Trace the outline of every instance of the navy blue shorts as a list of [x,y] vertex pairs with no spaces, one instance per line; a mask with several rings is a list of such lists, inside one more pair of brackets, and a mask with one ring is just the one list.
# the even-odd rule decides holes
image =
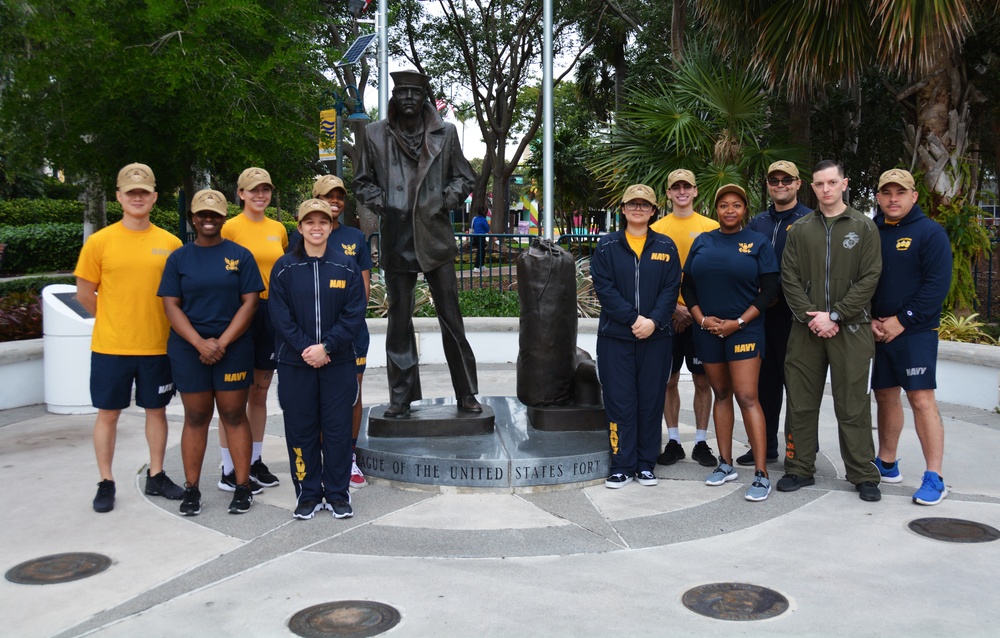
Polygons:
[[131,403],[133,382],[136,389],[136,405],[143,408],[156,409],[165,407],[171,400],[175,393],[170,364],[167,355],[112,355],[92,352],[90,384],[92,403],[95,408],[106,410],[121,410],[129,407]]
[[872,390],[900,387],[904,390],[913,390],[936,389],[936,365],[938,349],[938,333],[934,331],[916,333],[908,335],[905,331],[889,343],[876,342],[872,380]]
[[703,329],[699,326],[694,326],[694,342],[703,362],[712,364],[749,359],[764,356],[764,322],[762,316],[758,318],[746,324],[742,330],[738,330],[728,337],[721,338]]
[[356,366],[356,374],[363,375],[366,369],[366,359],[370,344],[370,335],[366,325],[352,344],[354,350]]
[[267,299],[260,299],[249,330],[253,343],[253,367],[257,370],[276,370],[276,363],[274,359],[275,343],[275,333],[269,312]]
[[200,361],[197,349],[181,337],[171,332],[167,347],[170,363],[178,392],[185,393],[240,390],[249,387],[253,380],[253,343],[249,336],[245,335],[228,346],[222,359],[214,365],[205,365]]
[[671,375],[679,374],[681,367],[685,362],[689,371],[693,374],[705,374],[701,359],[696,351],[696,344],[693,338],[693,333],[696,325],[693,323],[689,327],[682,332],[673,335]]

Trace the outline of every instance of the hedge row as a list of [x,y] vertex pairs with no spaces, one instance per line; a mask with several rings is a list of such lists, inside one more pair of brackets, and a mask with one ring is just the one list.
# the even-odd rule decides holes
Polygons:
[[70,275],[64,275],[62,276],[34,277],[28,277],[4,281],[0,281],[0,298],[17,293],[32,293],[40,295],[43,288],[50,285],[59,284],[64,284],[75,285],[76,281],[74,276]]
[[83,235],[82,223],[70,224],[45,223],[29,226],[0,226],[0,244],[6,244],[0,268],[1,274],[22,274],[73,270],[82,245]]

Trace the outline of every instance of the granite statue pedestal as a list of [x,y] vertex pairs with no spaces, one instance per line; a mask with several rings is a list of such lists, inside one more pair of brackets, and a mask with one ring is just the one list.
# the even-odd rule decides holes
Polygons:
[[[585,431],[547,431],[536,429],[529,423],[528,408],[514,397],[480,396],[484,410],[482,415],[468,415],[473,418],[452,419],[453,423],[442,427],[467,429],[459,434],[419,435],[420,419],[387,419],[381,415],[386,406],[378,406],[368,409],[368,428],[363,428],[356,449],[357,463],[367,477],[431,487],[488,488],[514,490],[546,486],[589,484],[605,480],[608,472],[609,444],[605,429]],[[411,403],[411,414],[440,415],[458,412],[454,399],[431,399]],[[492,415],[493,427],[483,432],[483,423],[489,420]]]

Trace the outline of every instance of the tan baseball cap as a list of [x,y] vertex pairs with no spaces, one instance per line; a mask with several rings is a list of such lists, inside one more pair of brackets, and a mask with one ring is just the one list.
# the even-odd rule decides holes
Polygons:
[[775,172],[783,172],[793,177],[798,178],[800,177],[799,172],[795,164],[788,161],[781,160],[775,162],[770,165],[767,171],[768,176]]
[[724,195],[728,193],[736,193],[743,199],[744,203],[748,202],[747,194],[743,188],[736,184],[725,184],[716,191],[714,202],[716,205],[719,199]]
[[346,188],[342,179],[334,175],[323,175],[316,178],[312,190],[313,197],[317,197],[328,194],[333,190],[338,188],[344,191],[346,196]]
[[297,219],[301,221],[307,215],[312,212],[319,212],[323,213],[333,222],[333,216],[332,211],[328,203],[322,200],[313,198],[314,199],[308,199],[301,203],[298,209]]
[[191,212],[194,213],[205,211],[211,211],[226,217],[228,213],[228,203],[225,197],[221,192],[215,190],[208,189],[198,191],[192,199]]
[[622,201],[623,204],[638,199],[644,200],[654,206],[658,206],[655,193],[649,186],[642,184],[635,184],[628,187],[625,192]]
[[145,164],[139,163],[132,163],[122,168],[119,172],[117,180],[117,187],[118,191],[125,193],[136,189],[140,189],[149,192],[155,192],[156,188],[155,177],[151,168]]
[[883,173],[880,177],[878,184],[878,189],[881,189],[885,184],[892,183],[898,184],[909,190],[916,190],[913,176],[910,172],[902,169],[891,169]]
[[262,184],[266,184],[274,188],[271,178],[268,172],[261,168],[251,167],[244,170],[240,175],[238,181],[238,190],[251,190]]
[[686,169],[677,169],[668,174],[667,187],[669,190],[675,183],[683,181],[688,183],[692,186],[697,186],[694,174],[690,171]]

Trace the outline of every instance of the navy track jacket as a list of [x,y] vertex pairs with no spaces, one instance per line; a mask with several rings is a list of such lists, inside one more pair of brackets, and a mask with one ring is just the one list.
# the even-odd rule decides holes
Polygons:
[[599,336],[635,341],[631,327],[640,315],[653,320],[657,327],[649,339],[665,338],[673,335],[672,316],[676,307],[682,268],[675,244],[671,239],[650,229],[640,259],[632,250],[622,230],[603,236],[591,260],[591,273],[595,289],[602,306],[598,332]]
[[307,366],[300,354],[309,346],[321,343],[325,345],[332,363],[356,360],[352,344],[365,322],[366,305],[363,277],[354,261],[328,248],[323,257],[297,257],[294,252],[287,253],[276,262],[271,273],[271,286],[268,306],[276,334],[275,362],[297,366]]

